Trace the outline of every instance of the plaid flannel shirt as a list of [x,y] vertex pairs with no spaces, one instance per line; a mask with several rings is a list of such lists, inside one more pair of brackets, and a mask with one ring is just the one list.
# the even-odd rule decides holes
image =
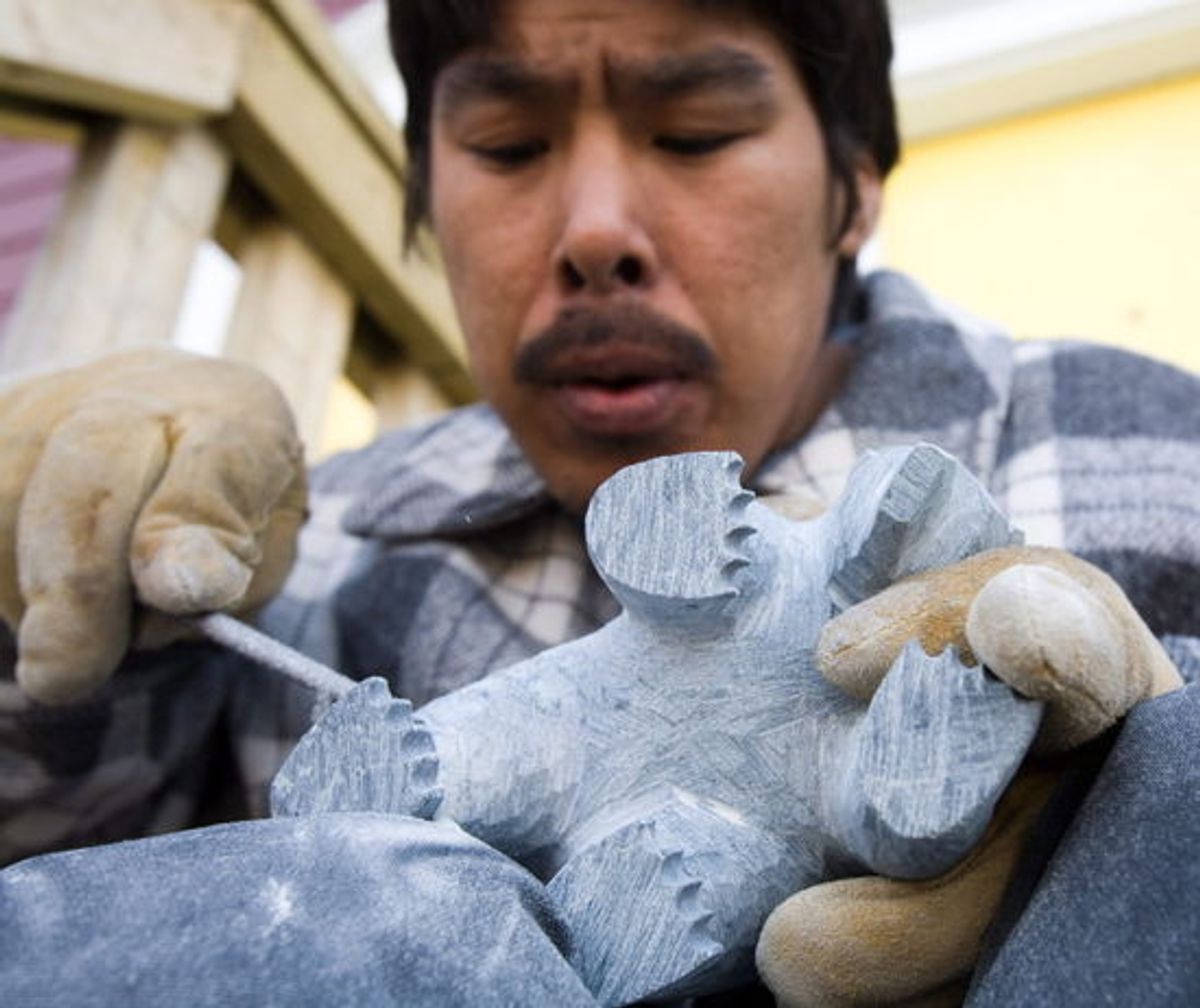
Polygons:
[[[837,497],[856,458],[872,447],[929,440],[961,459],[983,482],[1032,542],[1068,549],[1112,573],[1189,679],[1200,673],[1200,382],[1194,376],[1122,351],[1083,343],[1011,342],[1002,333],[935,301],[900,274],[878,273],[864,280],[859,318],[830,335],[853,346],[857,361],[846,386],[805,437],[770,456],[750,484],[759,493],[799,493],[827,506]],[[602,625],[617,607],[588,562],[578,521],[557,508],[493,411],[478,404],[417,429],[398,431],[318,467],[313,476],[312,516],[302,535],[299,560],[286,588],[259,618],[264,630],[355,677],[385,675],[396,694],[421,702]],[[319,705],[309,692],[210,647],[194,645],[133,657],[95,701],[65,710],[36,709],[21,698],[11,680],[11,641],[0,641],[8,679],[0,682],[0,857],[8,861],[40,850],[181,828],[217,816],[264,813],[266,784]]]

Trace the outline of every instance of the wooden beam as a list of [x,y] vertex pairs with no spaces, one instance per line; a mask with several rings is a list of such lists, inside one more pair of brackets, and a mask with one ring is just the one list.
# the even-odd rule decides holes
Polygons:
[[250,178],[325,258],[336,266],[363,305],[454,402],[470,401],[476,394],[467,372],[464,349],[445,282],[437,268],[416,260],[401,261],[402,185],[395,166],[351,117],[326,81],[299,52],[283,28],[264,11],[258,12],[248,39],[245,67],[234,112],[222,127],[233,151]]
[[85,125],[80,116],[60,107],[32,102],[10,95],[0,93],[0,135],[15,140],[76,145],[84,141]]
[[322,433],[329,392],[342,370],[355,318],[355,303],[348,289],[302,238],[281,221],[268,220],[242,234],[239,257],[243,273],[242,285],[224,348],[224,356],[258,366],[280,385],[296,416],[301,435],[308,446],[317,446]]
[[186,122],[227,111],[232,105],[241,62],[242,40],[252,10],[244,0],[0,0],[0,91],[113,114],[168,122]]
[[268,203],[240,172],[235,172],[232,177],[213,229],[212,240],[234,260],[241,260],[244,242],[261,226],[262,222],[273,215]]
[[365,316],[356,329],[345,366],[346,377],[374,407],[381,430],[407,426],[434,418],[454,405],[426,374],[413,364],[398,347],[379,331],[378,326]]
[[313,67],[329,84],[347,111],[365,132],[378,151],[399,172],[403,171],[406,160],[398,126],[389,121],[363,81],[351,66],[331,34],[328,24],[312,0],[260,0],[271,9],[278,21]]
[[450,409],[452,405],[424,372],[405,360],[388,370],[377,373],[372,384],[371,401],[377,411],[380,431],[409,426],[427,421]]
[[0,370],[13,370],[139,344],[170,340],[197,247],[210,232],[229,176],[230,158],[214,138],[197,126],[181,130],[130,124],[105,124],[94,129],[85,145],[60,213],[24,286],[9,324],[0,356]]

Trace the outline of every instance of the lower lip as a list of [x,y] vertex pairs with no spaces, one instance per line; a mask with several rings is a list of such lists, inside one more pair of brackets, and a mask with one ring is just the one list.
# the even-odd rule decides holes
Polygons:
[[670,424],[683,407],[692,383],[679,379],[656,379],[619,389],[595,384],[566,384],[554,387],[552,393],[556,406],[575,429],[587,435],[613,437],[633,437],[653,434]]

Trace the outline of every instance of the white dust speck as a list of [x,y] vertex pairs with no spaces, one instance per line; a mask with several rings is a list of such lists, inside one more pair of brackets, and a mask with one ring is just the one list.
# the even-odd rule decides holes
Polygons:
[[291,917],[294,911],[294,905],[292,889],[289,883],[272,878],[265,883],[261,895],[269,916],[266,930],[269,933],[277,928]]

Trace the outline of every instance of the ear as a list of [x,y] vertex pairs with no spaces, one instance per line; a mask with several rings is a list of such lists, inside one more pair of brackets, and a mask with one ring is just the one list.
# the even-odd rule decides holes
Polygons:
[[848,228],[838,241],[837,250],[842,257],[853,258],[873,234],[881,211],[882,193],[882,180],[872,158],[862,157],[858,162],[855,173],[855,182],[858,198],[858,206]]

